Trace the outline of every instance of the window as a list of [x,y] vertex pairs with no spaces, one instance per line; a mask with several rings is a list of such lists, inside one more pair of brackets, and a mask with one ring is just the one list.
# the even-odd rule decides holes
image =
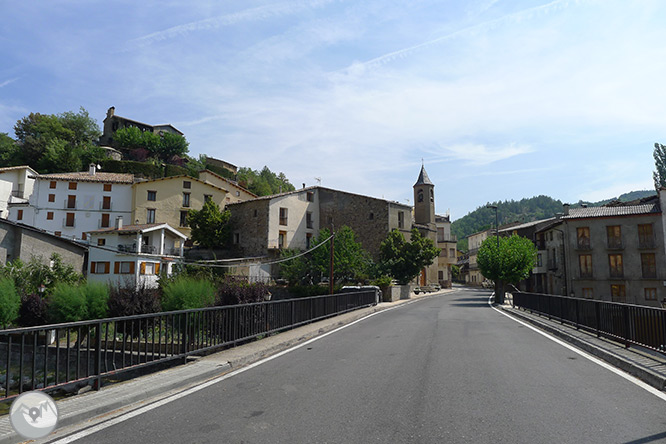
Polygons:
[[114,274],[134,274],[135,270],[135,262],[123,261],[121,262],[115,262],[114,265]]
[[186,189],[191,189],[191,181],[183,181],[183,188]]
[[657,289],[655,288],[645,288],[644,290],[644,294],[645,300],[652,300],[656,301],[657,299]]
[[77,188],[77,182],[69,182],[69,184],[68,189],[71,190],[76,190]]
[[615,302],[619,302],[623,303],[626,302],[626,289],[625,285],[621,284],[614,284],[612,285],[611,286],[611,293],[612,301]]
[[105,244],[105,240],[107,239],[103,238],[98,238],[97,241],[97,245],[100,246],[104,246]]
[[111,196],[103,196],[102,207],[102,209],[109,210],[111,209]]
[[147,212],[146,223],[150,224],[155,223],[156,210],[154,209],[147,209]]
[[187,221],[188,211],[181,211],[180,214],[179,226],[182,227],[187,227]]
[[609,260],[610,278],[619,278],[623,277],[623,262],[621,254],[611,254],[609,256]]
[[156,201],[156,191],[150,190],[148,191],[147,192],[147,200],[150,201]]
[[369,220],[374,220],[374,214],[375,213],[371,212],[369,214]]
[[75,213],[66,213],[66,217],[65,226],[68,227],[74,227],[75,225]]
[[398,213],[398,228],[404,228],[404,212],[400,211]]
[[312,235],[311,233],[307,233],[306,236],[306,249],[310,249],[312,244]]
[[614,226],[606,226],[607,236],[608,248],[622,248],[621,230],[621,226],[618,225]]
[[310,192],[312,191],[308,192],[307,192],[306,196],[306,200],[309,202],[314,202],[314,192]]
[[451,258],[455,258],[456,255],[455,250],[454,248],[450,248],[449,250],[450,256]]
[[48,202],[55,202],[55,194],[49,194],[48,197]]
[[53,220],[54,218],[54,212],[47,212],[47,214],[46,219],[49,220]]
[[101,216],[100,228],[106,228],[110,226],[110,214],[104,213]]
[[240,243],[240,234],[239,232],[235,232],[234,235],[233,242],[236,246],[237,245]]
[[432,188],[430,191],[430,202],[434,202],[434,191]]
[[190,207],[190,193],[183,193],[183,201],[182,206],[185,207]]
[[577,227],[577,245],[579,249],[590,249],[591,245],[590,240],[590,232],[589,227]]
[[236,191],[236,197],[240,197],[240,191]]
[[253,217],[257,217],[258,215],[258,211],[256,208],[253,212]]
[[313,228],[313,223],[312,212],[306,212],[306,228],[311,229]]
[[656,261],[654,253],[641,253],[642,278],[657,278],[656,267]]
[[83,239],[81,240],[85,240],[87,239],[87,235],[86,232],[82,232],[81,238]]
[[60,232],[62,231],[56,231],[55,230],[54,235],[60,237],[62,233]]
[[285,248],[286,244],[286,235],[287,235],[286,231],[279,231],[278,242],[278,247],[282,249],[283,248]]
[[423,190],[419,190],[417,194],[417,202],[423,202],[424,197],[423,194]]
[[440,253],[440,257],[446,258],[447,256],[447,250],[444,248],[442,248]]
[[55,189],[56,187],[56,181],[50,181],[49,188],[51,189]]
[[279,208],[279,224],[282,225],[287,225],[288,223],[288,209],[286,208]]
[[142,262],[140,268],[140,274],[145,275],[158,275],[159,273],[160,267],[160,263],[144,262]]
[[24,210],[20,209],[17,212],[17,220],[19,220],[19,221],[23,219],[23,211]]
[[594,298],[593,297],[593,288],[582,288],[583,298],[590,299]]
[[90,271],[91,274],[109,274],[110,268],[110,262],[91,262]]
[[638,227],[639,244],[639,248],[655,248],[655,243],[653,233],[653,228],[652,224],[639,224]]
[[540,254],[537,254],[537,261],[536,266],[538,267],[542,267],[543,262],[542,261],[542,254],[538,253]]
[[112,184],[103,184],[103,191],[106,192],[111,192],[112,190]]
[[592,254],[584,254],[579,256],[579,260],[580,278],[591,278],[593,274],[592,269]]
[[210,195],[204,194],[204,202],[208,202],[208,201],[212,200],[212,195]]
[[76,209],[76,196],[74,195],[69,195],[67,201],[67,208],[70,209]]

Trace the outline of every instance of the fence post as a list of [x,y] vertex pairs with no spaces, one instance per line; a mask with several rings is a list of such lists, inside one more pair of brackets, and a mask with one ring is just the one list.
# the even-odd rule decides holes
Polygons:
[[101,348],[102,344],[102,322],[98,322],[96,329],[96,340],[95,367],[95,371],[96,379],[94,383],[94,390],[101,390],[101,371],[102,367],[101,363],[102,359],[102,352]]
[[600,302],[598,301],[594,301],[595,307],[595,325],[596,329],[597,337],[600,337]]
[[579,329],[579,306],[578,299],[574,299],[575,315],[575,328],[578,329]]
[[[181,352],[184,356],[185,361],[188,351],[188,343],[189,339],[188,335],[189,325],[189,317],[187,312],[181,315],[183,315],[185,319],[184,319],[184,327],[182,331],[181,338]],[[179,322],[182,324],[183,322]]]
[[562,297],[560,297],[560,319],[562,326],[564,323],[564,298]]
[[627,306],[623,306],[622,309],[625,331],[625,348],[629,348],[630,344],[629,339],[630,341],[630,330],[629,311],[629,307]]

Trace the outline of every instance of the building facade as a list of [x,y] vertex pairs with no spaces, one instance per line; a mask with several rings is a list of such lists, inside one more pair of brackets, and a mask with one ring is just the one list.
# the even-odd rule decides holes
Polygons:
[[114,146],[113,133],[120,129],[130,127],[135,127],[139,129],[143,132],[147,131],[161,135],[164,133],[169,133],[183,136],[183,133],[171,125],[169,124],[152,125],[115,115],[115,107],[112,106],[108,109],[107,114],[103,122],[103,133],[100,139],[100,146]]
[[34,178],[38,173],[29,166],[17,166],[13,167],[0,168],[0,218],[8,219],[9,215],[9,204],[16,204],[27,203],[33,191],[35,179]]
[[451,234],[451,224],[449,216],[436,215],[435,219],[437,234],[437,241],[436,245],[440,250],[440,254],[437,259],[438,271],[438,281],[442,288],[450,288],[452,284],[452,266],[457,264],[458,260],[457,253],[457,240],[455,236]]
[[220,188],[228,190],[228,192],[225,200],[225,204],[242,202],[257,198],[258,196],[246,189],[242,187],[236,182],[225,178],[209,170],[204,170],[199,172],[199,179],[205,182],[216,186]]
[[9,204],[9,220],[29,225],[56,235],[85,241],[87,232],[112,226],[113,220],[119,216],[129,220],[132,213],[132,191],[133,175],[129,174],[96,172],[95,165],[90,165],[88,172],[61,173],[30,176],[35,179],[34,190],[27,203]]

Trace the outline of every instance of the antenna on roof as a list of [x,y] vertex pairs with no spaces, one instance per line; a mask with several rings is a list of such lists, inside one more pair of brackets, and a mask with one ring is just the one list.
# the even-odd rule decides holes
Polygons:
[[321,177],[315,177],[314,179],[317,181],[318,185],[321,185]]

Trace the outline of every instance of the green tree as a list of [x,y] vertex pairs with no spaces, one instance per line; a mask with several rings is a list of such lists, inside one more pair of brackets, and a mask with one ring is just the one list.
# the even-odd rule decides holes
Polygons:
[[261,172],[244,167],[239,169],[238,176],[238,181],[240,185],[259,196],[271,195],[295,190],[295,187],[291,184],[283,173],[274,174],[266,165]]
[[655,162],[655,167],[656,169],[653,173],[653,177],[655,188],[658,192],[661,187],[666,187],[666,146],[655,142],[654,147],[653,155]]
[[[355,232],[349,226],[343,226],[335,233],[334,242],[334,282],[340,283],[351,282],[365,279],[372,264],[370,256],[356,240]],[[313,251],[305,256],[301,256],[281,264],[282,276],[289,280],[290,284],[310,284],[318,282],[325,276],[330,276],[330,240],[331,232],[328,228],[324,228],[320,232],[318,237],[313,240],[312,245]],[[300,252],[293,250],[285,250],[281,253],[283,258],[291,258]]]
[[226,246],[230,240],[231,232],[231,227],[230,220],[231,214],[228,210],[222,211],[216,203],[209,199],[204,204],[202,210],[189,210],[187,218],[187,223],[191,230],[191,238],[202,247],[212,249]]
[[12,324],[14,324],[18,317],[21,304],[21,299],[15,288],[14,282],[11,278],[5,277],[0,279],[0,327],[6,327]]
[[407,241],[404,236],[400,231],[396,230],[391,231],[385,240],[380,244],[380,268],[387,274],[398,281],[402,285],[407,284],[419,275],[420,271],[425,267],[431,265],[440,252],[431,239],[423,237],[417,229],[413,228],[411,232],[411,241]]
[[131,126],[129,127],[122,128],[114,132],[113,137],[114,143],[117,147],[124,148],[128,149],[139,148],[143,147],[143,139],[142,135],[143,133],[140,129],[136,127]]
[[158,156],[165,162],[175,155],[182,157],[188,152],[189,142],[181,135],[165,132],[161,137],[158,149]]
[[484,277],[496,282],[495,299],[496,303],[504,303],[504,283],[515,284],[528,277],[535,264],[537,252],[535,245],[529,239],[515,235],[509,237],[499,237],[499,251],[497,237],[490,237],[483,241],[477,254],[477,263]]
[[16,166],[20,164],[20,149],[16,142],[6,133],[0,133],[0,166]]

